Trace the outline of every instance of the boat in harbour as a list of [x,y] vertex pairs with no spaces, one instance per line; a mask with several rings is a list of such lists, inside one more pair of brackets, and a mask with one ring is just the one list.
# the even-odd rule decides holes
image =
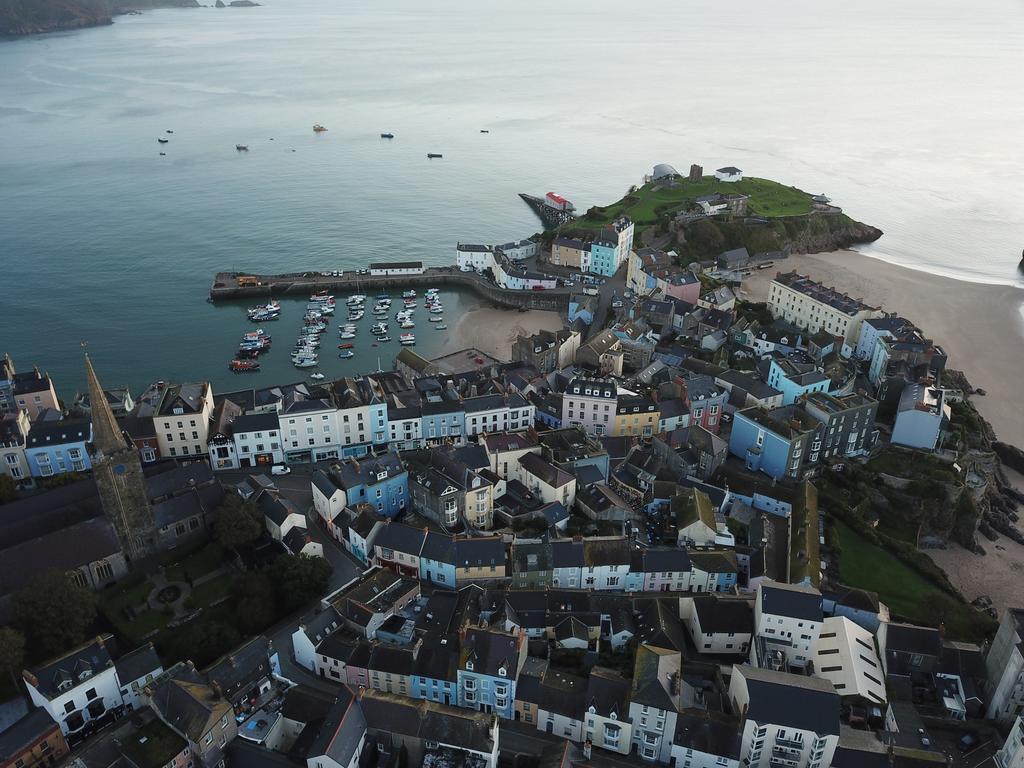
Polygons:
[[313,132],[318,133],[326,132],[328,129],[324,126],[318,123],[313,125]]
[[441,324],[434,326],[435,330],[447,330],[448,326],[445,324]]
[[377,341],[380,343],[383,343],[392,341],[391,337],[385,334],[378,337]]
[[260,368],[260,364],[254,360],[238,359],[233,359],[229,364],[229,369],[233,372],[237,373],[250,372],[257,372]]
[[427,153],[427,159],[439,159],[443,157],[443,155],[439,153]]
[[431,322],[443,322],[443,317],[440,315],[436,315],[436,314],[429,317],[428,316],[428,321]]
[[318,372],[309,374],[309,378],[315,380],[321,380],[325,378],[325,374]]
[[390,133],[382,133],[381,132],[380,137],[384,139],[392,139],[394,138],[394,134]]
[[351,343],[343,343],[338,345],[339,350],[340,349],[351,349],[355,346]]
[[297,368],[309,368],[318,366],[318,360],[314,358],[305,358],[301,359],[293,359],[293,365]]
[[417,295],[416,291],[412,289],[408,289],[402,293],[402,298],[415,298]]
[[249,148],[248,147],[247,145],[240,144],[236,144],[236,150],[240,152],[247,152]]
[[346,350],[339,353],[338,357],[341,359],[349,359],[354,357],[354,352],[350,350]]
[[169,140],[165,138],[158,138],[157,141],[161,144],[166,144],[170,141]]

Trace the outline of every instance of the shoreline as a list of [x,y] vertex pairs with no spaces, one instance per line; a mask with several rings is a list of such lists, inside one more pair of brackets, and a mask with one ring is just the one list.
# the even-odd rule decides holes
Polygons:
[[561,314],[557,312],[544,310],[530,310],[523,312],[513,309],[495,307],[485,302],[480,302],[461,316],[454,328],[449,328],[449,337],[445,341],[440,354],[445,354],[472,347],[503,361],[511,361],[512,345],[518,335],[530,335],[542,330],[558,331],[565,327]]
[[1024,445],[1024,410],[1017,405],[1017,383],[1024,373],[1024,326],[1020,309],[1024,304],[1024,289],[1016,286],[969,282],[897,265],[850,250],[807,255],[792,255],[778,262],[775,268],[758,271],[743,280],[739,297],[763,302],[769,284],[777,272],[797,271],[888,311],[898,313],[919,326],[927,337],[943,348],[949,356],[948,368],[962,371],[974,387],[986,390],[986,395],[971,398],[981,415],[991,423],[999,440],[1018,446]]

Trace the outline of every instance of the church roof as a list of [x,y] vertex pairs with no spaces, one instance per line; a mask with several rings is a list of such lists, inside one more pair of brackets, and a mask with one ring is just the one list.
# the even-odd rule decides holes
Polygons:
[[110,453],[125,448],[127,444],[123,433],[114,416],[108,400],[104,393],[93,367],[90,356],[85,354],[85,365],[89,392],[90,412],[92,423],[92,440],[95,450],[100,453]]

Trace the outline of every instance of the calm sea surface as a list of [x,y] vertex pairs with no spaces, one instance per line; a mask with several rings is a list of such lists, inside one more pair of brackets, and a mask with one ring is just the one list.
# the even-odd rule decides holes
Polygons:
[[[712,7],[677,0],[484,3],[436,1],[269,0],[260,8],[167,10],[120,18],[109,27],[0,43],[0,344],[25,368],[34,361],[50,371],[66,396],[82,383],[79,339],[87,339],[105,383],[140,388],[151,381],[211,378],[219,388],[303,379],[285,360],[303,305],[287,302],[281,322],[268,325],[278,343],[258,376],[232,378],[225,366],[246,323],[241,306],[212,306],[204,300],[216,270],[350,269],[373,260],[419,259],[432,264],[451,263],[456,240],[502,241],[534,233],[539,225],[515,193],[559,190],[582,208],[615,199],[656,163],[728,165],[829,195],[854,216],[887,232],[870,254],[916,268],[982,282],[1015,283],[1024,238],[1024,107],[1019,80],[1024,71],[1024,6],[1014,0],[973,4],[943,0],[866,1],[836,5],[800,0],[741,0]],[[324,349],[326,374],[387,367],[396,348],[372,349],[363,330],[358,358],[343,362]],[[424,315],[417,325],[421,353],[437,350],[444,335],[429,328]],[[450,327],[473,297],[446,296]],[[442,152],[444,160],[427,162],[426,152]],[[314,136],[315,121],[331,130]]]

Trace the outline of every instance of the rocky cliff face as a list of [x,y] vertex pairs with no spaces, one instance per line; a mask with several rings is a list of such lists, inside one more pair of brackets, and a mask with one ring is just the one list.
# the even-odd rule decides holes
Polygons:
[[845,249],[854,245],[872,242],[880,238],[884,232],[876,228],[843,215],[808,217],[800,221],[785,225],[785,241],[791,253],[818,253]]
[[12,37],[110,24],[114,15],[131,11],[161,7],[200,7],[198,0],[0,0],[0,37]]

